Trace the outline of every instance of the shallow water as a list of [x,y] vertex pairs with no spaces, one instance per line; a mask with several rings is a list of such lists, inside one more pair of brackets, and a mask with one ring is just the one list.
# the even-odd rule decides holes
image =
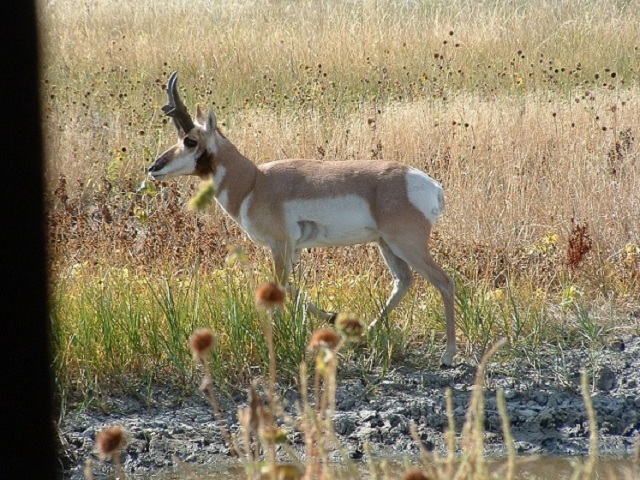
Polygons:
[[[519,480],[566,480],[574,478],[577,469],[584,464],[585,458],[572,458],[541,456],[536,457],[520,457],[517,462],[515,478]],[[236,480],[247,479],[246,475],[241,467],[232,468],[210,467],[203,468],[177,467],[174,471],[161,472],[145,477],[151,480],[183,480],[187,474],[192,480],[219,480],[223,479]],[[629,457],[608,457],[597,462],[594,478],[610,480],[630,480],[640,478],[640,466],[636,465],[634,470],[633,458]],[[501,472],[496,478],[502,478],[507,472],[501,469],[504,463],[501,459],[489,462],[488,468],[489,474]],[[402,472],[406,463],[402,460],[387,460],[390,465],[387,471],[393,471]],[[362,480],[372,478],[367,464],[362,463],[360,471]],[[419,460],[411,459],[407,462],[412,466],[419,466]],[[380,468],[377,475],[381,475]],[[402,477],[399,472],[398,478]]]

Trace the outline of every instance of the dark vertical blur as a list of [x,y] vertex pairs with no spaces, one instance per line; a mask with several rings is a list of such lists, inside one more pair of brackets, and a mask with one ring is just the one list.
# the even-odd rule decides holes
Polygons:
[[0,177],[0,275],[2,282],[0,289],[0,478],[43,479],[56,478],[52,420],[52,388],[50,372],[50,350],[48,321],[43,192],[43,156],[39,102],[38,36],[34,1],[19,1],[0,2]]

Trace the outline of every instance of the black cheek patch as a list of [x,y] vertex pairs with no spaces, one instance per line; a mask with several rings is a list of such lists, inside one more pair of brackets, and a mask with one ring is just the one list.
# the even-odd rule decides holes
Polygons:
[[205,149],[201,155],[196,158],[195,173],[201,178],[206,178],[210,176],[214,173],[213,164],[213,155]]

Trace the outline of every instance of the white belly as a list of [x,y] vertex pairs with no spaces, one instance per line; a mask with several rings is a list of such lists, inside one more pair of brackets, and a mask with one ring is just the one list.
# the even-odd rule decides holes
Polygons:
[[285,220],[290,238],[294,241],[299,248],[319,246],[342,246],[370,242],[378,238],[376,224],[370,210],[369,203],[357,195],[345,195],[328,199],[299,199],[284,203]]

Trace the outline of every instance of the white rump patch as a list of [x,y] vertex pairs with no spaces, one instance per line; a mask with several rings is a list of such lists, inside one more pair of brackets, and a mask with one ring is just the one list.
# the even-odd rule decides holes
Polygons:
[[440,184],[423,172],[410,166],[406,175],[407,191],[408,198],[411,204],[423,213],[432,225],[444,210],[444,193]]

